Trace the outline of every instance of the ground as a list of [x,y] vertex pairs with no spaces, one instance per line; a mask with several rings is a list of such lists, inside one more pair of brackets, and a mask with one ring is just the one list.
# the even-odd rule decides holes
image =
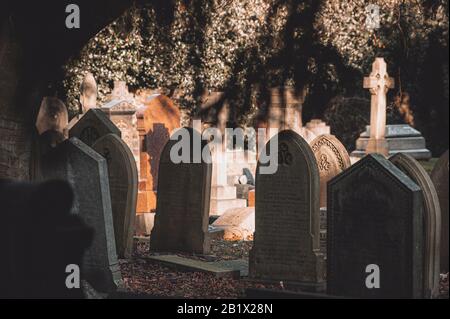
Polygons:
[[[235,280],[228,278],[217,278],[212,275],[196,272],[180,272],[160,265],[147,259],[149,247],[147,243],[141,241],[137,243],[135,252],[132,259],[128,260],[120,260],[121,268],[125,286],[129,291],[139,294],[148,294],[163,297],[196,298],[212,298],[216,299],[229,298],[236,298],[243,297],[246,288],[277,288],[276,286],[264,285],[251,282],[244,280]],[[225,260],[247,258],[253,242],[247,241],[232,241],[214,240],[212,243],[212,255],[208,256],[208,260]],[[197,256],[191,258],[204,259],[204,257]]]
[[[149,255],[148,250],[148,243],[139,240],[136,245],[136,249],[132,259],[120,261],[123,278],[127,290],[133,293],[140,294],[147,294],[160,297],[197,298],[211,298],[215,299],[234,298],[245,297],[245,288],[261,288],[282,289],[281,285],[265,285],[248,281],[244,279],[239,280],[235,280],[228,278],[217,278],[212,275],[198,272],[186,272],[176,271],[170,268],[165,267],[147,259]],[[211,260],[225,260],[247,258],[253,241],[234,241],[214,240],[212,243],[212,254],[206,259]],[[448,275],[442,276],[441,285],[441,298],[448,298]],[[192,258],[202,259],[206,258],[198,256]]]

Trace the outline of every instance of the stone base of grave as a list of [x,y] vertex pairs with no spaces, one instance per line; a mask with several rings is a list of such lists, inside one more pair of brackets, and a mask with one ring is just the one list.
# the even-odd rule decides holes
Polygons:
[[[389,151],[387,155],[391,156],[401,152],[409,155],[418,160],[427,160],[431,158],[431,152],[426,147],[426,141],[420,132],[408,125],[387,125],[386,130],[386,142]],[[351,156],[357,158],[361,158],[365,156],[369,147],[370,149],[369,141],[370,143],[370,126],[366,126],[366,131],[361,134],[360,137],[356,142],[356,150],[351,153]]]
[[215,186],[211,188],[210,213],[210,215],[222,215],[226,211],[233,208],[243,208],[247,206],[247,201],[244,199],[237,199],[236,186]]
[[369,138],[366,145],[365,149],[367,154],[373,154],[375,153],[380,154],[386,157],[390,156],[389,155],[389,145],[386,139],[382,138],[384,139]]
[[138,236],[149,236],[153,228],[154,224],[155,213],[140,213],[136,215],[135,228],[135,235]]

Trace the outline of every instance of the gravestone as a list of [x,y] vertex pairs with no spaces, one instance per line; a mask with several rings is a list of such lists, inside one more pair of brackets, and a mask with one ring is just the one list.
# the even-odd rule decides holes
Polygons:
[[88,146],[92,146],[98,139],[108,134],[115,134],[121,138],[121,131],[114,124],[106,115],[102,110],[97,108],[98,109],[91,109],[81,117],[81,119],[70,129],[69,133],[69,137],[76,137]]
[[94,77],[92,73],[87,72],[82,81],[80,88],[80,104],[82,109],[82,113],[85,114],[89,110],[97,107],[97,99],[98,91],[97,84]]
[[222,145],[216,145],[211,146],[212,160],[212,180],[210,206],[210,215],[215,216],[221,215],[229,209],[238,208],[245,208],[247,204],[247,200],[237,197],[237,187],[232,184],[228,184],[228,163],[227,152],[223,150]]
[[[323,257],[320,253],[319,222],[319,197],[320,191],[319,174],[314,155],[306,141],[294,131],[283,131],[278,134],[278,167],[275,174],[261,174],[261,167],[268,165],[259,162],[256,175],[256,206],[254,244],[250,254],[249,271],[252,278],[262,280],[286,281],[299,283],[314,290],[321,289],[324,283],[324,272]],[[270,143],[277,141],[272,138],[266,146],[266,149],[270,149]]]
[[116,250],[109,184],[107,163],[104,158],[77,138],[71,138],[60,144],[43,158],[43,177],[48,180],[53,179],[65,180],[73,187],[75,199],[72,212],[82,218],[86,224],[95,230],[92,244],[87,251],[84,258],[82,276],[97,290],[103,292],[110,292],[115,290],[121,281],[121,277]]
[[447,150],[441,157],[435,165],[431,174],[431,178],[435,186],[438,196],[440,204],[441,212],[441,222],[442,226],[441,231],[441,273],[447,273],[449,270],[449,200],[449,151]]
[[366,131],[362,133],[356,142],[356,149],[352,152],[351,156],[357,158],[361,158],[370,153],[380,153],[387,157],[400,152],[408,154],[417,159],[431,159],[431,152],[426,149],[425,140],[419,132],[408,125],[386,125],[386,116],[387,92],[395,87],[395,83],[394,79],[389,77],[387,70],[387,65],[384,58],[376,58],[372,66],[372,71],[368,78],[365,76],[363,86],[371,92],[371,102],[370,125],[366,127]]
[[327,285],[328,293],[337,296],[363,298],[421,298],[423,294],[423,235],[422,194],[420,188],[405,174],[381,154],[370,154],[333,179],[328,184],[327,237],[327,260],[328,266]]
[[36,122],[36,127],[39,135],[40,135],[50,130],[66,134],[65,129],[68,123],[68,113],[66,107],[62,101],[54,97],[44,97],[41,103]]
[[418,161],[406,154],[400,153],[388,159],[393,163],[417,184],[422,191],[423,199],[423,223],[425,228],[424,245],[424,295],[427,297],[437,297],[439,293],[440,263],[441,218],[441,212],[437,193],[433,183],[429,175]]
[[372,66],[372,71],[368,78],[365,76],[363,86],[370,91],[371,95],[370,134],[366,151],[367,154],[374,153],[380,153],[388,157],[389,147],[385,139],[386,121],[386,108],[387,100],[386,96],[389,89],[393,89],[395,85],[394,79],[390,77],[387,72],[387,65],[384,58],[376,58]]
[[320,207],[326,207],[327,189],[327,182],[351,166],[350,158],[345,148],[339,140],[332,135],[321,135],[312,141],[310,145],[316,159],[320,176]]
[[158,94],[142,94],[138,97],[139,103],[143,105],[137,109],[137,122],[140,144],[140,158],[139,181],[137,212],[137,228],[142,229],[145,234],[149,234],[151,229],[144,227],[147,225],[153,225],[150,221],[154,215],[154,211],[156,208],[156,197],[158,174],[159,161],[162,150],[172,134],[173,130],[180,127],[180,112],[178,108],[171,99],[166,96]]
[[139,136],[137,126],[137,118],[136,116],[137,108],[132,94],[129,93],[125,82],[121,81],[115,81],[115,86],[113,91],[109,97],[109,101],[101,107],[110,120],[114,123],[121,132],[121,136],[123,140],[128,146],[132,152],[134,158],[139,170],[140,153],[139,155]]
[[50,150],[55,147],[67,138],[68,133],[66,129],[68,122],[68,114],[67,109],[63,102],[56,98],[52,97],[44,97],[41,103],[37,118],[35,123],[37,136],[33,139],[32,156],[30,167],[30,176],[31,180],[40,180],[41,178],[40,166],[42,157]]
[[111,203],[114,225],[117,253],[120,258],[130,258],[132,252],[136,210],[138,179],[137,167],[132,154],[125,142],[116,135],[109,134],[104,136],[95,142],[92,148],[106,159],[108,169],[109,185],[111,197]]
[[80,108],[77,114],[71,119],[66,128],[67,131],[70,131],[75,124],[91,109],[97,108],[97,103],[98,89],[97,84],[94,77],[92,73],[87,72],[83,78],[82,82],[80,86],[80,95],[79,100],[80,104]]
[[193,162],[194,154],[192,148],[196,139],[200,144],[201,134],[191,128],[183,128],[188,134],[190,141],[190,163],[173,163],[170,157],[171,148],[177,144],[179,140],[169,140],[162,151],[159,166],[159,179],[157,197],[157,207],[154,227],[151,234],[150,243],[150,250],[156,252],[169,252],[173,251],[203,254],[209,253],[210,245],[208,236],[209,206],[211,187],[211,178],[212,168],[209,147],[203,140],[201,145],[208,148],[206,162],[202,160],[198,163]]
[[240,208],[232,209],[228,210],[216,220],[212,224],[213,227],[219,228],[224,230],[223,239],[228,240],[252,240],[255,228],[255,207],[247,207],[245,208]]

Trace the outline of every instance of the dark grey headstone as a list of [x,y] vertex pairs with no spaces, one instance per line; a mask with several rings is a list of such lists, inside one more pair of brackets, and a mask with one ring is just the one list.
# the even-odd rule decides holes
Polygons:
[[93,149],[105,158],[108,166],[109,184],[116,242],[117,251],[119,258],[127,258],[131,257],[132,252],[137,200],[138,182],[138,174],[135,160],[131,151],[125,142],[115,134],[108,134],[96,141],[93,146]]
[[[201,139],[201,135],[196,131],[190,128],[183,128],[189,131],[191,149],[190,153],[191,163],[182,163],[176,164],[171,161],[170,154],[172,147],[179,141],[169,140],[163,150],[160,159],[155,224],[151,234],[150,245],[150,251],[168,252],[175,251],[191,253],[207,254],[210,249],[210,242],[208,237],[209,203],[211,188],[211,180],[212,166],[211,161],[207,162],[194,163],[192,159],[194,151],[192,149],[193,139]],[[208,146],[202,140],[202,148]],[[211,156],[208,149],[208,156]]]
[[107,164],[104,158],[77,138],[72,138],[60,144],[46,155],[43,160],[44,165],[42,170],[44,179],[61,179],[69,182],[73,189],[75,197],[72,212],[80,216],[88,226],[94,229],[94,239],[85,256],[82,269],[82,276],[96,289],[103,292],[114,291],[121,280],[121,276],[117,257],[114,233],[113,219],[111,205]]
[[442,226],[441,231],[441,273],[447,273],[449,270],[449,151],[447,150],[441,157],[433,169],[431,174],[431,178],[436,189],[438,196],[440,204],[441,212],[441,222]]
[[[258,163],[256,178],[256,205],[254,245],[250,253],[250,275],[253,279],[287,281],[316,285],[322,284],[324,280],[324,269],[323,256],[320,252],[320,226],[319,197],[320,193],[319,174],[314,154],[306,141],[294,131],[283,131],[278,134],[278,168],[275,174],[261,174],[261,167],[268,164]],[[266,150],[270,148],[270,143],[274,143],[273,137],[266,146]]]
[[[329,294],[338,296],[364,298],[419,298],[423,296],[423,239],[422,194],[418,185],[387,159],[378,154],[370,154],[333,179],[328,184],[327,239],[328,243],[327,254],[328,271],[327,276],[327,288]],[[380,272],[380,288],[374,288],[366,285],[366,280],[374,272],[366,267],[370,265],[378,265]]]
[[100,138],[108,134],[114,134],[121,137],[121,131],[117,127],[108,117],[101,109],[91,109],[85,113],[69,131],[69,137],[76,137],[86,144],[86,145],[91,146]]

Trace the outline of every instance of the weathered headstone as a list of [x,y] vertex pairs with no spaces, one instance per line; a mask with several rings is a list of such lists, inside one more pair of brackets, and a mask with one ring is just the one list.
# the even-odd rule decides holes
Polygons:
[[99,138],[108,134],[115,134],[121,138],[121,131],[117,127],[106,115],[101,109],[90,109],[87,113],[83,115],[79,121],[70,129],[69,133],[69,137],[76,137],[88,146],[92,146]]
[[129,93],[125,83],[121,81],[116,81],[114,89],[109,98],[109,101],[101,107],[110,120],[114,123],[121,132],[121,136],[123,140],[128,146],[132,152],[134,158],[138,168],[140,159],[139,148],[139,136],[137,126],[137,118],[136,116],[137,108],[132,94]]
[[370,154],[333,179],[328,184],[327,229],[327,288],[329,294],[338,296],[364,298],[421,298],[423,294],[423,235],[422,194],[420,188],[409,177],[383,156],[379,154]]
[[[250,253],[250,276],[255,279],[283,281],[290,281],[302,284],[315,290],[320,289],[324,282],[324,270],[323,257],[320,253],[319,230],[319,195],[320,191],[319,174],[315,158],[308,144],[303,138],[293,131],[283,131],[278,134],[278,167],[275,174],[261,174],[261,167],[267,165],[259,162],[256,175],[256,213],[254,245]],[[270,148],[270,143],[274,143],[273,137],[266,146],[266,150]]]
[[372,71],[369,77],[364,78],[364,88],[369,89],[371,94],[371,112],[370,119],[371,123],[370,130],[370,137],[366,151],[368,154],[373,153],[380,153],[388,157],[389,148],[385,138],[386,122],[386,95],[389,89],[394,88],[394,79],[389,77],[387,70],[387,65],[383,58],[376,58],[372,66]]
[[213,226],[224,230],[223,239],[228,240],[248,240],[253,238],[255,227],[255,207],[247,207],[245,208],[237,208],[228,210],[216,220],[214,222],[212,225]]
[[98,89],[97,84],[94,77],[92,73],[87,72],[84,77],[80,86],[80,98],[79,96],[80,107],[78,113],[71,119],[66,128],[67,131],[70,131],[75,124],[91,109],[97,108],[97,103]]
[[97,107],[97,97],[98,93],[97,84],[94,77],[92,73],[87,72],[81,84],[80,89],[80,101],[82,114],[85,114],[89,110]]
[[437,297],[439,293],[440,265],[440,251],[441,229],[441,212],[437,193],[433,183],[430,177],[420,163],[413,158],[406,154],[399,153],[389,159],[394,164],[407,175],[421,188],[423,197],[423,221],[425,229],[424,246],[424,296],[429,297]]
[[339,140],[332,135],[321,135],[312,141],[310,145],[316,158],[320,176],[320,207],[326,207],[327,189],[327,182],[351,166],[350,158],[345,148]]
[[[195,140],[200,141],[202,135],[192,128],[182,128],[188,132],[190,141],[190,163],[180,163],[176,164],[170,159],[171,148],[180,141],[169,140],[161,153],[159,164],[159,175],[157,207],[154,227],[151,234],[150,245],[150,251],[163,252],[178,251],[192,253],[207,254],[211,248],[208,236],[209,207],[212,167],[209,149],[205,153],[210,158],[205,162],[203,157],[199,163],[193,162],[194,153],[193,146]],[[209,148],[203,141],[202,148]],[[183,148],[182,152],[187,150]]]
[[440,204],[441,212],[441,222],[442,226],[441,231],[441,273],[447,273],[449,270],[449,151],[447,150],[441,157],[436,164],[431,174],[431,178],[436,189],[438,196]]
[[36,122],[36,126],[39,136],[47,131],[51,130],[59,132],[65,134],[65,129],[68,123],[68,114],[67,109],[62,101],[54,97],[44,97],[41,104],[37,118]]
[[72,138],[63,142],[45,156],[43,160],[43,178],[48,179],[58,179],[67,181],[73,187],[75,198],[72,212],[80,216],[86,224],[94,229],[94,236],[92,244],[85,254],[82,276],[98,291],[107,292],[115,290],[121,281],[121,277],[116,250],[109,184],[107,163],[104,158],[85,144],[76,138]]
[[152,213],[156,208],[156,197],[158,174],[159,161],[162,150],[172,134],[173,130],[180,127],[180,111],[170,98],[157,94],[147,95],[143,93],[140,97],[140,102],[143,106],[139,107],[137,113],[137,123],[140,142],[140,160],[138,201],[137,210],[138,215],[137,220],[138,228],[142,228],[147,235],[151,230],[143,226],[153,224],[146,222],[152,218]]
[[31,180],[41,180],[41,174],[40,169],[42,156],[43,156],[50,150],[55,147],[67,138],[68,133],[66,129],[68,122],[68,114],[67,109],[63,102],[56,98],[52,97],[44,97],[41,103],[37,118],[35,123],[37,136],[33,141],[32,154],[32,158],[30,168],[30,174]]
[[105,158],[107,162],[112,211],[114,223],[114,230],[116,241],[117,255],[121,258],[130,258],[132,252],[136,210],[138,179],[137,167],[132,154],[125,142],[116,135],[109,134],[104,136],[95,142],[92,148]]

